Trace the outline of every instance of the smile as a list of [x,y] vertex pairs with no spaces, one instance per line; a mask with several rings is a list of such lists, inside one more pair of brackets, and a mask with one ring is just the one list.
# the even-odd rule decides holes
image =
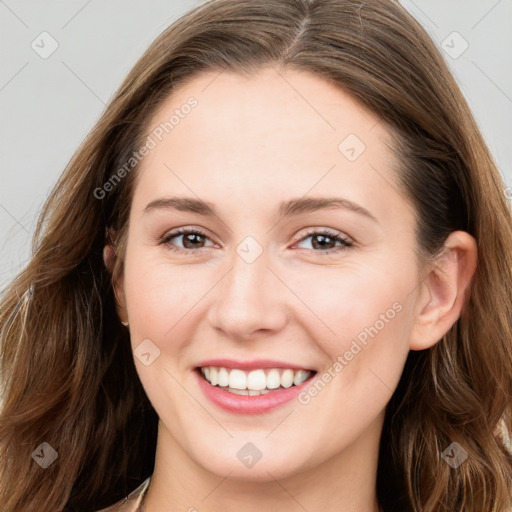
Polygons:
[[251,371],[247,371],[240,369],[232,369],[221,367],[201,367],[200,370],[206,380],[213,386],[217,386],[233,394],[253,396],[269,393],[276,390],[285,389],[299,385],[309,378],[315,372],[307,370],[280,369],[276,368],[255,369]]
[[272,411],[276,408],[290,402],[297,397],[302,390],[310,384],[317,372],[313,370],[282,368],[253,368],[249,370],[245,370],[238,368],[228,368],[221,366],[201,366],[195,368],[198,385],[204,396],[215,406],[230,413],[245,415],[254,415]]

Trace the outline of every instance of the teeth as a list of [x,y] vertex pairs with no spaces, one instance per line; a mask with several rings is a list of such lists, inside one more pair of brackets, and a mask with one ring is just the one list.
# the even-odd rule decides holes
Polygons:
[[227,389],[225,390],[234,394],[250,396],[257,396],[255,395],[265,394],[270,392],[271,391],[267,389],[261,390],[253,390],[249,389],[241,390],[228,387]]
[[270,370],[267,376],[267,385],[266,387],[270,389],[277,389],[281,384],[279,371],[277,369],[274,369]]
[[229,378],[230,380],[229,374],[225,368],[220,368],[217,375],[218,375],[217,385],[222,387],[229,386]]
[[296,371],[293,379],[293,383],[294,385],[298,385],[305,381],[311,374],[311,372],[303,370]]
[[249,373],[247,379],[247,388],[250,390],[262,390],[266,388],[267,384],[267,381],[264,370],[254,370]]
[[286,369],[281,376],[281,385],[286,388],[292,387],[294,379],[294,374],[293,370],[289,369]]
[[[234,369],[229,372],[229,387],[234,389],[243,390],[247,389],[247,377],[244,371],[236,369]],[[224,370],[228,371],[222,367],[219,371]]]
[[217,385],[218,383],[218,370],[215,368],[210,368],[209,377],[209,382],[213,385]]
[[299,385],[311,376],[312,372],[307,370],[277,369],[258,369],[248,372],[238,369],[229,369],[222,367],[202,367],[201,371],[207,381],[216,387],[216,385],[236,394],[253,396],[267,393],[271,390],[281,388],[288,388],[294,385]]
[[248,390],[241,390],[234,388],[229,388],[229,391],[232,393],[240,395],[248,395]]

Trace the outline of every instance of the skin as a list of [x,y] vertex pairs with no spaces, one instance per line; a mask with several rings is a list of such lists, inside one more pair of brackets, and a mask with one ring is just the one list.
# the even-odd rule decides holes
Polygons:
[[[476,241],[461,230],[450,235],[443,253],[428,265],[419,264],[415,235],[415,210],[397,185],[396,161],[389,146],[393,135],[381,121],[344,92],[318,76],[306,72],[263,68],[249,78],[227,73],[205,72],[172,94],[150,122],[151,129],[163,122],[192,95],[199,103],[143,160],[133,196],[123,274],[115,284],[120,320],[128,321],[133,349],[148,338],[161,352],[148,367],[135,357],[136,367],[145,390],[160,417],[155,470],[145,501],[148,512],[197,510],[203,512],[304,511],[377,512],[376,479],[379,443],[386,406],[399,381],[408,352],[432,347],[459,317],[465,293],[476,266]],[[223,356],[244,360],[267,358],[283,360],[317,370],[319,379],[351,346],[353,339],[399,302],[401,309],[306,405],[294,400],[270,412],[253,416],[236,415],[219,409],[201,393],[193,371],[199,361]],[[343,197],[367,209],[376,220],[345,208],[331,208],[280,218],[276,212],[280,201],[303,197]],[[143,213],[147,203],[170,195],[198,198],[214,203],[217,217],[162,208]],[[337,146],[350,134],[355,134],[367,147],[355,161],[349,161]],[[251,264],[238,255],[235,249],[248,236],[255,238],[263,251]],[[160,241],[179,227],[198,228],[207,233],[186,246],[182,235],[165,244]],[[260,460],[248,469],[235,455],[249,441],[263,454]],[[353,242],[347,249],[328,238],[325,249],[317,232],[325,228]],[[105,261],[112,268],[113,252],[106,246]],[[172,243],[188,253],[171,252]],[[326,255],[321,252],[333,248],[337,251]]]

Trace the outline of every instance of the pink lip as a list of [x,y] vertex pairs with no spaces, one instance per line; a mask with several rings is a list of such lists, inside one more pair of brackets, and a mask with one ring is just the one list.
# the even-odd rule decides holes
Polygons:
[[[229,412],[238,414],[251,415],[259,414],[270,411],[294,399],[303,389],[311,384],[311,381],[315,374],[311,375],[308,379],[299,385],[280,390],[272,391],[266,394],[253,396],[233,394],[216,386],[212,386],[203,376],[200,370],[196,369],[194,373],[197,377],[199,386],[206,397],[219,407]],[[203,366],[217,366],[217,362],[216,364],[207,364]],[[278,367],[272,365],[269,367]],[[259,365],[258,368],[263,368]]]
[[296,370],[305,369],[303,370],[315,371],[304,366],[300,366],[287,362],[275,360],[265,359],[249,361],[236,361],[238,360],[223,358],[225,359],[211,359],[200,362],[197,366],[198,368],[203,367],[221,367],[233,369],[251,370],[269,368],[288,368]]

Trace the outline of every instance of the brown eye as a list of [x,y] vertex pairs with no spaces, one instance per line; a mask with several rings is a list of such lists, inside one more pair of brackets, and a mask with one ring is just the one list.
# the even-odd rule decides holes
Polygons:
[[313,239],[311,244],[313,252],[318,252],[324,254],[330,254],[334,252],[342,251],[353,245],[351,241],[343,237],[336,233],[325,230],[320,231],[315,231],[311,232],[301,239],[300,243],[309,238]]
[[[181,229],[171,233],[163,239],[161,243],[167,246],[170,250],[178,252],[192,252],[195,250],[206,248],[205,243],[209,239],[206,234],[196,229]],[[176,245],[172,240],[177,239],[178,241],[181,237],[182,241],[182,247]]]
[[200,239],[202,235],[200,235],[196,233],[190,233],[183,235],[178,235],[183,237],[183,244],[185,248],[197,248],[199,247],[201,243],[201,239]]

